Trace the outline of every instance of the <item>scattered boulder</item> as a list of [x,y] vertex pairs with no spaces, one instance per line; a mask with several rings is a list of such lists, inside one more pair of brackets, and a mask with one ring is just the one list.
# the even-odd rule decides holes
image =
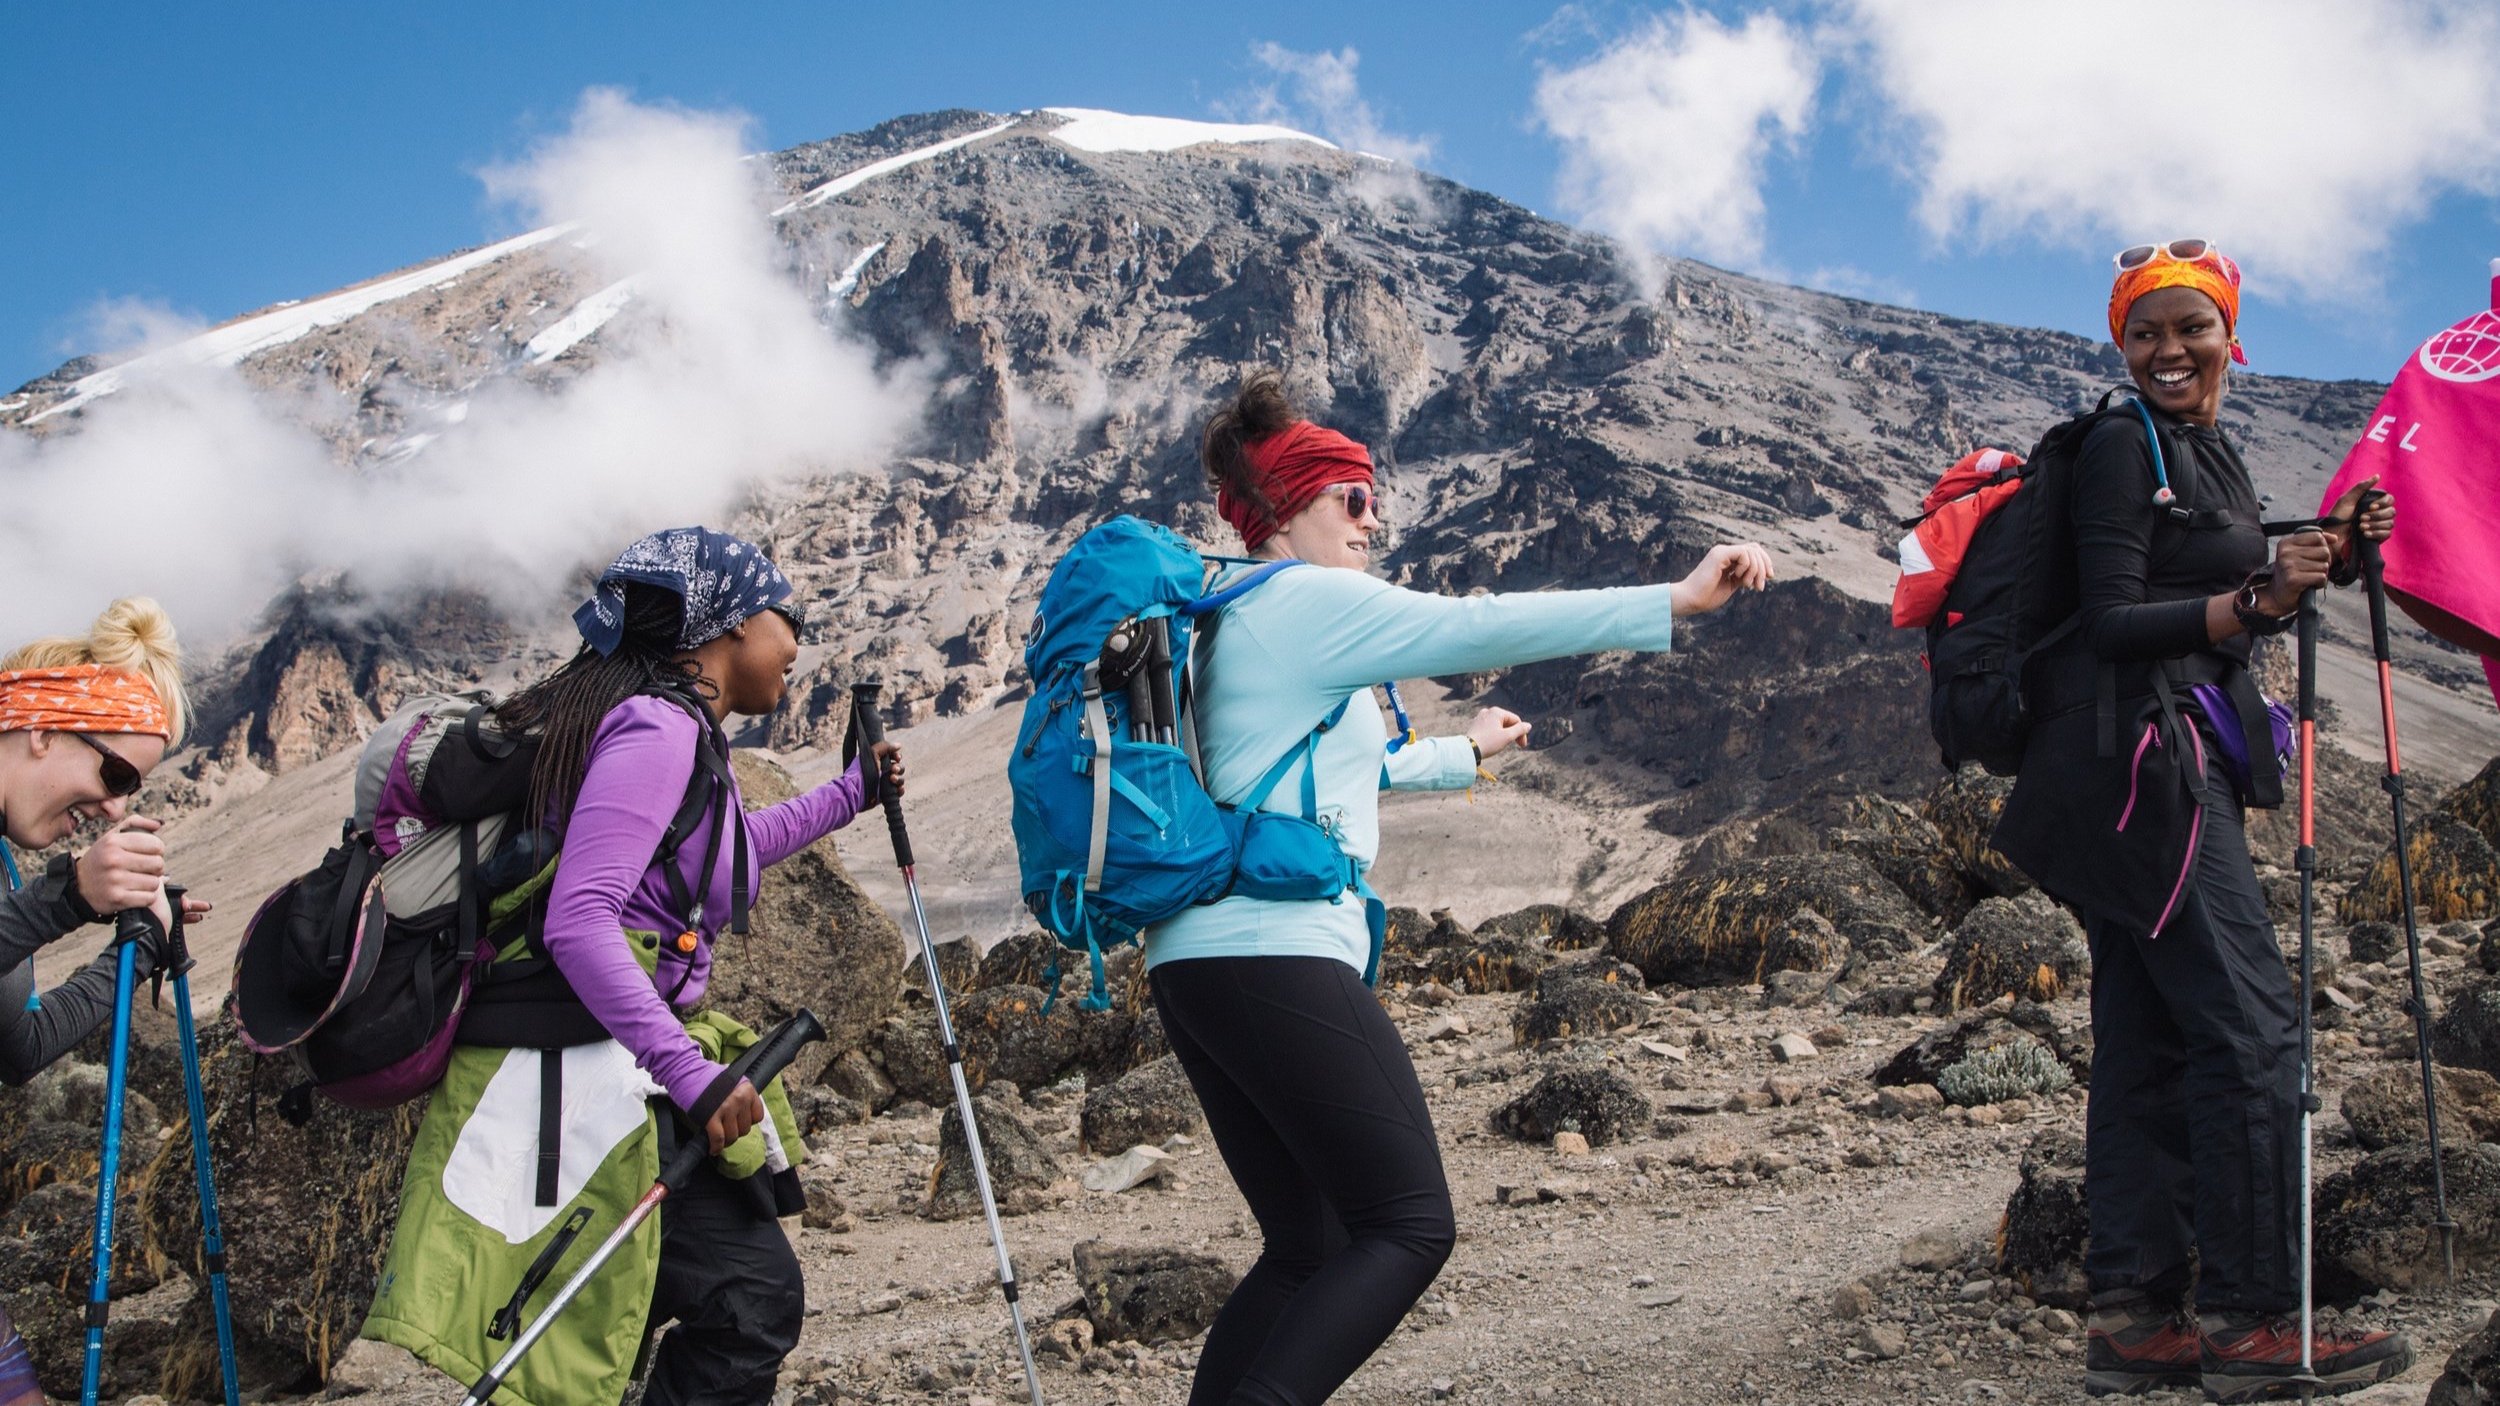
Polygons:
[[1086,1317],[1097,1341],[1132,1341],[1147,1344],[1190,1339],[1207,1329],[1240,1280],[1215,1256],[1168,1247],[1117,1248],[1095,1239],[1076,1244],[1072,1257]]
[[1639,994],[1646,988],[1638,968],[1602,957],[1591,957],[1551,966],[1538,974],[1515,1010],[1512,1025],[1518,1043],[1594,1036],[1637,1026],[1647,1013]]
[[[2376,1068],[2346,1087],[2339,1107],[2360,1146],[2371,1151],[2402,1143],[2428,1141],[2418,1065]],[[2434,1067],[2434,1081],[2443,1145],[2454,1141],[2500,1142],[2500,1080],[2478,1069]]]
[[1527,1093],[1496,1110],[1490,1120],[1495,1130],[1523,1142],[1548,1144],[1558,1132],[1577,1132],[1594,1147],[1647,1135],[1654,1113],[1647,1097],[1621,1075],[1598,1066],[1572,1065],[1547,1072]]
[[[1090,966],[1083,954],[1069,952],[1046,932],[1034,931],[1014,935],[995,944],[983,955],[968,985],[976,990],[1018,984],[1048,991],[1045,976],[1055,964],[1060,968],[1062,982],[1070,972],[1083,969],[1083,982],[1090,984]],[[946,964],[942,954],[942,971]]]
[[1171,1154],[1154,1145],[1136,1144],[1117,1156],[1102,1160],[1081,1175],[1080,1182],[1088,1191],[1106,1194],[1124,1192],[1151,1181],[1161,1180],[1169,1171],[1173,1160]]
[[[967,1082],[976,1091],[993,1079],[1004,1079],[1023,1087],[1039,1087],[1056,1081],[1069,1069],[1077,1053],[1078,1033],[1072,1002],[1063,1002],[1043,1016],[1044,992],[1029,986],[1009,985],[971,991],[951,1003],[956,1031],[962,1046]],[[901,1096],[937,1106],[953,1098],[951,1080],[938,1039],[935,1011],[926,1010],[889,1020],[878,1035],[885,1073]]]
[[1203,1114],[1185,1073],[1174,1056],[1164,1055],[1086,1093],[1079,1122],[1082,1145],[1097,1153],[1108,1155],[1139,1144],[1159,1144],[1175,1134],[1194,1134],[1203,1124]]
[[833,1128],[865,1120],[871,1113],[867,1107],[822,1084],[811,1085],[790,1083],[784,1086],[803,1137],[813,1140]]
[[1782,1063],[1793,1063],[1817,1058],[1819,1053],[1811,1038],[1799,1032],[1788,1032],[1775,1037],[1771,1043],[1770,1048],[1774,1061]]
[[[967,937],[936,943],[939,975],[950,1002],[959,1001],[976,986],[983,958],[976,945]],[[909,957],[900,976],[900,994],[905,1002],[926,1005],[928,998],[928,979],[923,955],[915,950]]]
[[[1062,1168],[1010,1100],[985,1095],[974,1100],[986,1165],[1001,1214],[1020,1214],[1048,1203],[1048,1189],[1062,1176]],[[982,1213],[958,1107],[949,1102],[940,1121],[938,1162],[932,1173],[922,1209],[924,1218],[950,1221]]]
[[2434,1054],[2437,1064],[2500,1075],[2500,977],[2476,977],[2450,996],[2432,1026]]
[[810,1162],[799,1167],[799,1176],[804,1199],[801,1221],[804,1227],[814,1229],[830,1229],[835,1227],[848,1212],[839,1196],[836,1175],[831,1167],[820,1163]]
[[1937,825],[1905,804],[1880,796],[1851,797],[1844,825],[1830,833],[1828,848],[1859,857],[1896,886],[1926,913],[1948,923],[1959,923],[1977,901],[1990,891],[1973,882]]
[[1478,935],[1459,944],[1435,947],[1422,962],[1419,970],[1424,977],[1476,995],[1528,990],[1538,974],[1558,960],[1539,939],[1511,934]]
[[2481,970],[2488,973],[2500,973],[2500,918],[2496,918],[2482,927],[2475,953],[2475,965]]
[[[2500,854],[2483,831],[2437,814],[2411,828],[2408,847],[2414,881],[2417,921],[2427,924],[2463,919],[2480,920],[2500,914]],[[2338,903],[2338,915],[2344,922],[2401,918],[2397,867],[2392,845]]]
[[1980,891],[2010,897],[2031,890],[2035,885],[1989,844],[2013,783],[2011,778],[1993,776],[1974,766],[1966,766],[1940,780],[1924,799],[1920,812],[1935,826],[1962,873]]
[[2082,927],[2069,912],[2038,893],[2012,898],[1990,898],[1976,905],[1953,935],[1945,963],[1931,988],[1938,1012],[1950,1012],[1981,1006],[2004,996],[2040,1003],[2053,1002],[2088,980],[2090,957]]
[[[1609,952],[1639,968],[1650,985],[1709,986],[1758,983],[1772,970],[1835,970],[1851,948],[1873,955],[1901,952],[1913,947],[1929,922],[1895,886],[1855,855],[1783,856],[1740,861],[1704,875],[1671,880],[1627,902],[1609,918]],[[1794,921],[1801,908],[1813,908],[1845,942],[1837,948],[1821,938],[1819,927]]]
[[2424,1406],[2487,1406],[2500,1401],[2500,1311],[2495,1311],[2480,1330],[2460,1343],[2452,1353],[2440,1377],[2432,1385]]
[[[2316,1286],[2319,1297],[2341,1303],[2384,1288],[2408,1293],[2444,1282],[2443,1256],[2434,1216],[2428,1149],[2425,1143],[2402,1143],[2368,1154],[2349,1168],[2324,1178],[2315,1199]],[[2480,1273],[2500,1258],[2500,1146],[2460,1141],[2444,1141],[2441,1168],[2450,1216],[2458,1223],[2454,1249],[2459,1275]]]
[[1594,949],[1604,943],[1605,925],[1570,908],[1555,904],[1537,904],[1489,919],[1477,926],[1474,934],[1480,939],[1497,936],[1507,936],[1539,940],[1549,949],[1560,952]]
[[[813,1011],[826,1027],[827,1039],[799,1061],[793,1083],[812,1082],[827,1061],[861,1045],[896,1006],[897,984],[904,965],[899,928],[851,879],[828,836],[777,864],[754,898],[747,935],[725,935],[719,942],[705,1003],[763,1031],[805,1008]],[[741,795],[749,806],[773,805],[798,793],[787,773],[756,749],[738,748],[731,755]]]
[[2090,1057],[2079,1036],[2072,1039],[2060,1030],[2049,1010],[2037,1004],[2002,1000],[1947,1026],[1924,1034],[1876,1070],[1872,1079],[1878,1086],[1938,1085],[1946,1071],[1986,1047],[2031,1038],[2047,1048],[2078,1082],[2088,1077]]
[[1116,994],[1112,1008],[1096,1012],[1081,1008],[1075,996],[1064,993],[1059,1010],[1072,1011],[1077,1035],[1073,1066],[1084,1073],[1089,1086],[1114,1081],[1131,1071],[1170,1055],[1170,1046],[1160,1016],[1152,1010],[1136,1012],[1120,1008]]
[[2392,923],[2369,921],[2352,924],[2344,933],[2348,957],[2355,963],[2388,962],[2401,959],[2406,949],[2401,930]]
[[1813,1005],[1821,1002],[1834,984],[1833,974],[1820,972],[1778,971],[1767,975],[1763,983],[1763,1005],[1767,1008],[1795,1007]]
[[2082,1137],[2065,1130],[2052,1130],[2035,1137],[2021,1160],[2017,1186],[2008,1200],[1996,1239],[1997,1271],[2015,1280],[2022,1293],[2042,1303],[2073,1309],[2088,1307],[2089,1287],[2082,1264],[2090,1230],[2084,1190],[2084,1153]]
[[865,1051],[855,1049],[844,1053],[828,1064],[819,1078],[821,1085],[870,1114],[880,1111],[897,1097],[895,1086]]

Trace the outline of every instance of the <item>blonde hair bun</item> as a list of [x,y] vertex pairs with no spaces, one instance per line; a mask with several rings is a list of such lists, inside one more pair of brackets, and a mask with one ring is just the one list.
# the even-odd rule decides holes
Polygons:
[[179,745],[187,726],[188,705],[180,670],[181,652],[173,622],[156,600],[136,595],[115,600],[97,618],[84,638],[67,636],[47,637],[19,648],[0,661],[0,669],[45,669],[91,665],[137,673],[147,678],[167,710],[170,733],[168,748]]

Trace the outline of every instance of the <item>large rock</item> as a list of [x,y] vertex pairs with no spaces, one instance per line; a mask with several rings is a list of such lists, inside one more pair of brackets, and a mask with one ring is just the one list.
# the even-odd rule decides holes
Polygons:
[[2449,1358],[2440,1377],[2433,1384],[2423,1406],[2489,1406],[2500,1401],[2500,1311],[2495,1311],[2478,1331],[2460,1343]]
[[[940,981],[950,1001],[958,1000],[977,985],[982,956],[976,945],[967,937],[935,943]],[[904,961],[899,994],[905,1003],[926,1006],[928,999],[928,980],[925,961],[915,945]]]
[[[2417,921],[2427,925],[2462,919],[2480,920],[2500,913],[2500,852],[2483,832],[2468,824],[2436,814],[2410,827],[2408,850],[2413,878]],[[2338,905],[2338,916],[2345,922],[2397,920],[2401,914],[2397,865],[2391,844],[2361,881],[2347,892]]]
[[2009,897],[2031,890],[2035,885],[1989,843],[2013,784],[2012,779],[1993,776],[1974,766],[1967,766],[1939,780],[1922,801],[1922,813],[1935,826],[1962,874],[1980,891]]
[[[1047,1204],[1051,1188],[1062,1176],[1062,1168],[1014,1103],[1002,1097],[980,1096],[974,1102],[992,1192],[1002,1214],[1021,1214]],[[981,1205],[958,1105],[949,1102],[940,1121],[938,1157],[922,1207],[923,1216],[936,1220],[960,1219],[981,1214]]]
[[[1061,1002],[1044,1015],[1045,994],[1033,987],[1010,985],[968,992],[949,1006],[963,1055],[967,1081],[976,1092],[992,1079],[1007,1079],[1022,1088],[1037,1088],[1056,1081],[1071,1067],[1078,1049],[1078,1024],[1072,1002]],[[934,1010],[925,1009],[908,1016],[890,1018],[879,1032],[878,1045],[885,1073],[900,1095],[936,1106],[953,1098],[951,1077],[944,1058]]]
[[978,967],[967,985],[975,990],[1015,984],[1049,990],[1045,978],[1055,965],[1065,983],[1074,972],[1090,983],[1090,964],[1085,954],[1067,950],[1046,932],[1032,931],[1011,936],[993,945],[980,959]]
[[1518,1043],[1597,1036],[1639,1025],[1648,1011],[1640,998],[1645,985],[1637,967],[1599,956],[1557,964],[1540,973],[1514,1011],[1512,1026]]
[[1141,1143],[1159,1144],[1176,1134],[1194,1134],[1205,1122],[1193,1089],[1177,1059],[1168,1054],[1089,1091],[1083,1102],[1080,1118],[1081,1144],[1099,1154],[1113,1155]]
[[1437,947],[1424,956],[1421,968],[1424,977],[1476,995],[1527,990],[1539,973],[1552,965],[1557,959],[1539,939],[1511,934],[1477,935],[1462,945]]
[[1601,945],[1605,939],[1604,924],[1565,906],[1547,903],[1534,905],[1497,916],[1477,925],[1474,933],[1479,939],[1494,936],[1509,936],[1542,940],[1548,948],[1557,952],[1584,950]]
[[2500,977],[2476,977],[2448,997],[2444,1008],[2433,1023],[2433,1046],[2436,1063],[2500,1076]]
[[[2377,1068],[2345,1088],[2339,1108],[2362,1148],[2373,1151],[2401,1143],[2428,1141],[2418,1065]],[[2500,1081],[2480,1070],[2433,1066],[2442,1143],[2500,1141]]]
[[1926,913],[1947,923],[1959,923],[1977,900],[1991,891],[1975,880],[1935,823],[1899,801],[1877,796],[1851,797],[1842,825],[1830,833],[1827,844],[1834,851],[1856,855],[1897,886]]
[[[2317,1293],[2323,1298],[2342,1302],[2385,1288],[2407,1293],[2444,1283],[2444,1268],[2426,1143],[2403,1143],[2368,1154],[2349,1168],[2324,1178],[2314,1202]],[[2500,1260],[2500,1146],[2443,1140],[2442,1170],[2448,1210],[2458,1226],[2453,1247],[2459,1276],[2478,1274]]]
[[2039,1301],[2071,1309],[2086,1307],[2090,1289],[2082,1266],[2090,1227],[2084,1189],[2083,1138],[2060,1128],[2036,1136],[2021,1158],[2018,1183],[2008,1200],[1997,1236],[1998,1269],[2017,1283],[2023,1293]]
[[[852,882],[829,836],[775,865],[766,875],[751,911],[749,934],[720,936],[705,1003],[763,1031],[805,1006],[825,1024],[827,1039],[802,1057],[793,1082],[809,1082],[835,1057],[860,1045],[894,1007],[904,958],[900,932],[891,919]],[[764,754],[743,747],[731,753],[738,784],[749,807],[772,805],[797,793],[788,775]]]
[[1650,985],[1714,986],[1758,982],[1772,970],[1835,970],[1849,953],[1820,944],[1794,941],[1791,920],[1803,907],[1817,910],[1854,949],[1876,956],[1906,950],[1928,929],[1928,920],[1887,880],[1856,856],[1827,854],[1742,860],[1707,874],[1669,881],[1625,903],[1609,919],[1609,952],[1639,968]]
[[1648,1098],[1621,1075],[1599,1066],[1573,1065],[1549,1071],[1526,1093],[1495,1111],[1490,1120],[1495,1130],[1518,1140],[1549,1143],[1557,1133],[1577,1132],[1593,1147],[1648,1135],[1654,1113]]
[[2090,956],[2081,925],[2063,908],[2035,892],[2015,898],[1990,898],[1976,905],[1954,933],[1944,964],[1931,989],[1938,1012],[1949,1012],[1981,1006],[2007,995],[2029,1002],[2051,1003],[2079,987],[2089,978]]
[[2049,1010],[2039,1005],[2007,1000],[1973,1013],[1951,1024],[1923,1034],[1876,1070],[1872,1081],[1879,1086],[1937,1085],[1947,1072],[1983,1049],[2032,1039],[2053,1053],[2079,1083],[2089,1078],[2089,1052],[2086,1034],[2062,1030]]
[[1086,1315],[1098,1342],[1129,1341],[1148,1344],[1189,1339],[1205,1331],[1240,1281],[1217,1257],[1170,1247],[1138,1248],[1118,1247],[1088,1239],[1075,1245],[1072,1260]]

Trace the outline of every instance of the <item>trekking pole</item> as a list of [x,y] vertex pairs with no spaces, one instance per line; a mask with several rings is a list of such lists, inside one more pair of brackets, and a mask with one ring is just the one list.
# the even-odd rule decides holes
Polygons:
[[2455,1283],[2454,1244],[2456,1225],[2447,1208],[2430,1030],[2409,855],[2405,795],[2392,690],[2392,672],[2383,563],[2378,544],[2359,531],[2356,520],[2355,541],[2366,585],[2379,687],[2386,768],[2381,784],[2390,797],[2401,914],[2407,944],[2410,984],[2409,1008],[2414,1020],[2430,1153],[2436,1219],[2447,1282]]
[[1155,741],[1167,745],[1177,743],[1175,700],[1169,617],[1159,617],[1150,622],[1148,637],[1148,670],[1152,686],[1151,699]]
[[96,1406],[100,1393],[104,1333],[109,1313],[109,1292],[128,1063],[129,1029],[135,981],[136,942],[157,926],[155,916],[145,908],[121,911],[116,920],[117,969],[98,1185],[94,1216],[91,1289],[84,1319],[86,1334],[81,1395],[82,1406]]
[[916,880],[916,868],[898,793],[882,785],[881,763],[874,750],[883,740],[883,726],[875,705],[882,683],[868,682],[853,685],[852,733],[861,762],[865,798],[881,797],[895,855],[906,888],[939,1028],[940,1043],[949,1067],[966,1148],[997,1259],[1000,1280],[1033,1406],[1045,1406],[1039,1375],[1020,1305],[1020,1295],[989,1176],[960,1048],[939,974],[939,962]]
[[[469,1388],[461,1406],[483,1406],[594,1275],[672,1193],[680,1190],[711,1156],[703,1129],[695,1128],[681,1142],[652,1186],[549,1301],[546,1307],[496,1363]],[[759,1092],[794,1059],[804,1045],[825,1037],[824,1027],[812,1012],[804,1008],[763,1037],[729,1067]]]
[[208,1121],[188,973],[195,964],[188,954],[183,909],[184,887],[168,883],[164,889],[172,918],[162,964],[155,978],[160,987],[168,974],[172,979],[202,1230],[204,1267],[208,1273],[226,1406],[239,1406],[239,1389],[230,1303],[227,1260],[212,1172]]
[[2297,630],[2299,814],[2296,866],[2299,881],[2300,947],[2299,1015],[2301,1152],[2300,1157],[2300,1303],[2301,1373],[2296,1380],[2305,1400],[2319,1383],[2314,1370],[2313,1313],[2313,1192],[2312,1145],[2313,1117],[2320,1104],[2314,1092],[2313,1035],[2313,942],[2316,858],[2314,840],[2316,673],[2319,615],[2318,592],[2313,588],[2300,597]]

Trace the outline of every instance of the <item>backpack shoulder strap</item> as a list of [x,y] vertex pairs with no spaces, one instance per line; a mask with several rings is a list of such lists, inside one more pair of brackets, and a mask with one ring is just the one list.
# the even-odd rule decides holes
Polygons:
[[1234,808],[1245,811],[1259,809],[1297,759],[1305,763],[1302,782],[1302,811],[1304,819],[1316,822],[1315,748],[1318,738],[1340,722],[1352,701],[1350,694],[1293,747],[1277,760]]

